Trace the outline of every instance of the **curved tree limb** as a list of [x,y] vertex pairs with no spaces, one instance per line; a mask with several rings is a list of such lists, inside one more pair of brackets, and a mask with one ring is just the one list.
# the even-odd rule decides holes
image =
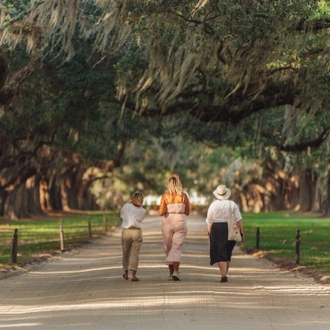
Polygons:
[[320,146],[330,134],[330,125],[327,125],[324,129],[319,135],[319,136],[312,140],[302,142],[291,145],[287,145],[285,144],[277,147],[282,151],[297,152],[305,151],[308,148],[316,148]]
[[[284,92],[280,92],[278,87],[269,85],[259,96],[251,98],[241,93],[232,94],[228,97],[225,104],[204,104],[200,103],[200,97],[199,93],[191,94],[187,97],[183,97],[188,101],[179,101],[167,106],[165,111],[161,106],[151,108],[147,108],[142,111],[135,108],[135,102],[126,102],[126,107],[135,112],[138,112],[141,116],[148,117],[167,116],[179,113],[185,112],[202,122],[208,122],[212,123],[219,122],[226,122],[237,123],[255,113],[268,109],[290,104],[293,105],[295,96],[293,92],[289,88]],[[209,95],[209,99],[213,99],[213,95]]]
[[317,19],[309,20],[303,19],[297,22],[295,29],[299,31],[310,31],[317,32],[315,31],[325,30],[329,28],[330,26],[330,18],[319,18],[321,19]]

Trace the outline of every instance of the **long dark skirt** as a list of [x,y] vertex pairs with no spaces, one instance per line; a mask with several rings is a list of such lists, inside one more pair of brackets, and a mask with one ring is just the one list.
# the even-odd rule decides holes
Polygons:
[[227,223],[213,223],[211,228],[210,239],[210,264],[212,265],[219,262],[224,262],[231,261],[232,252],[236,243],[235,241],[228,241],[228,227]]

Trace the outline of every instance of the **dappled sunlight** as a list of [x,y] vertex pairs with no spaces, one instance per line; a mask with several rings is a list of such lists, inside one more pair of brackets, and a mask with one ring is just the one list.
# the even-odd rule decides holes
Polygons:
[[[195,298],[185,297],[163,297],[159,298],[157,297],[149,298],[138,296],[140,297],[133,297],[130,299],[121,299],[117,301],[113,301],[93,302],[77,304],[51,304],[44,306],[34,306],[29,307],[21,305],[17,305],[5,313],[9,315],[48,312],[84,310],[110,309],[123,308],[123,314],[128,308],[145,307],[152,307],[163,306],[164,304],[168,304],[172,306],[185,305],[185,306],[196,303]],[[144,310],[144,313],[149,313],[154,312],[153,310]],[[0,313],[1,313],[3,306],[0,306]],[[211,303],[212,299],[208,302]]]
[[42,324],[40,323],[16,323],[16,322],[13,324],[5,324],[1,325],[0,323],[0,328],[15,328],[30,327],[34,327],[39,326]]
[[[60,256],[55,258],[62,260],[61,261],[70,263],[71,264],[75,262],[79,263],[80,264],[85,264],[90,263],[90,260],[86,259],[86,255],[85,257],[77,258],[74,257],[66,258]],[[92,259],[93,257],[93,262],[95,262],[109,260],[109,261],[118,259],[118,255],[112,257],[111,256],[107,256],[97,257],[91,256]]]
[[[256,307],[260,310],[283,308],[283,303],[286,303],[286,293],[292,293],[292,288],[279,286],[275,288],[283,292],[282,296],[274,295],[274,299],[270,305],[264,305],[260,306],[260,298],[264,293],[265,288],[245,286],[247,287],[240,287],[239,293],[235,287],[223,287],[199,290],[193,287],[189,287],[185,289],[179,288],[170,292],[166,295],[159,295],[158,292],[152,290],[152,285],[150,289],[150,294],[141,296],[140,292],[137,296],[131,294],[129,298],[122,297],[111,299],[112,298],[100,299],[89,299],[88,301],[71,303],[64,302],[60,304],[52,303],[48,303],[40,305],[34,305],[30,303],[26,305],[19,304],[8,306],[4,305],[0,306],[0,314],[13,315],[42,313],[57,313],[62,312],[89,311],[100,311],[111,310],[111,314],[147,314],[160,312],[166,306],[167,310],[177,311],[181,309],[188,309],[192,307],[197,303],[205,308],[219,304],[220,307],[223,303],[223,297],[226,296],[226,308],[236,309],[251,309]],[[303,287],[294,289],[296,294],[305,294],[306,292]],[[291,305],[290,309],[295,310],[294,305]],[[249,295],[249,299],[245,298]]]
[[114,269],[122,269],[122,267],[117,266],[115,267],[109,267],[91,268],[87,269],[71,270],[63,271],[65,270],[58,271],[60,270],[48,271],[35,271],[31,272],[31,274],[36,275],[47,275],[62,274],[66,274],[85,273],[96,272],[98,271]]

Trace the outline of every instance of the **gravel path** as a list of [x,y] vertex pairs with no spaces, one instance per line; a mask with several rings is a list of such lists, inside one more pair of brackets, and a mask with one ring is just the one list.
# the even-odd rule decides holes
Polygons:
[[239,248],[235,248],[228,283],[221,283],[218,268],[209,265],[208,250],[208,241],[204,220],[196,217],[188,217],[189,234],[183,249],[181,272],[182,282],[168,281],[161,238],[159,217],[148,216],[144,224],[144,241],[140,255],[139,282],[126,281],[122,278],[120,228],[116,229],[111,235],[73,251],[62,254],[36,266],[28,272],[0,280],[0,329],[127,329],[168,329],[175,330],[198,329],[229,329],[233,330],[286,329],[330,329],[330,287],[316,283],[313,279],[300,274],[279,269],[269,262],[242,253]]

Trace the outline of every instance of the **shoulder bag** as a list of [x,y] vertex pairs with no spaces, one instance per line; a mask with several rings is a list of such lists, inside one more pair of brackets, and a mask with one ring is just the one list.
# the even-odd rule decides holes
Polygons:
[[227,224],[228,222],[228,240],[233,241],[240,242],[242,241],[242,237],[241,236],[240,231],[236,223],[236,222],[235,218],[233,214],[232,208],[230,205],[230,214]]

